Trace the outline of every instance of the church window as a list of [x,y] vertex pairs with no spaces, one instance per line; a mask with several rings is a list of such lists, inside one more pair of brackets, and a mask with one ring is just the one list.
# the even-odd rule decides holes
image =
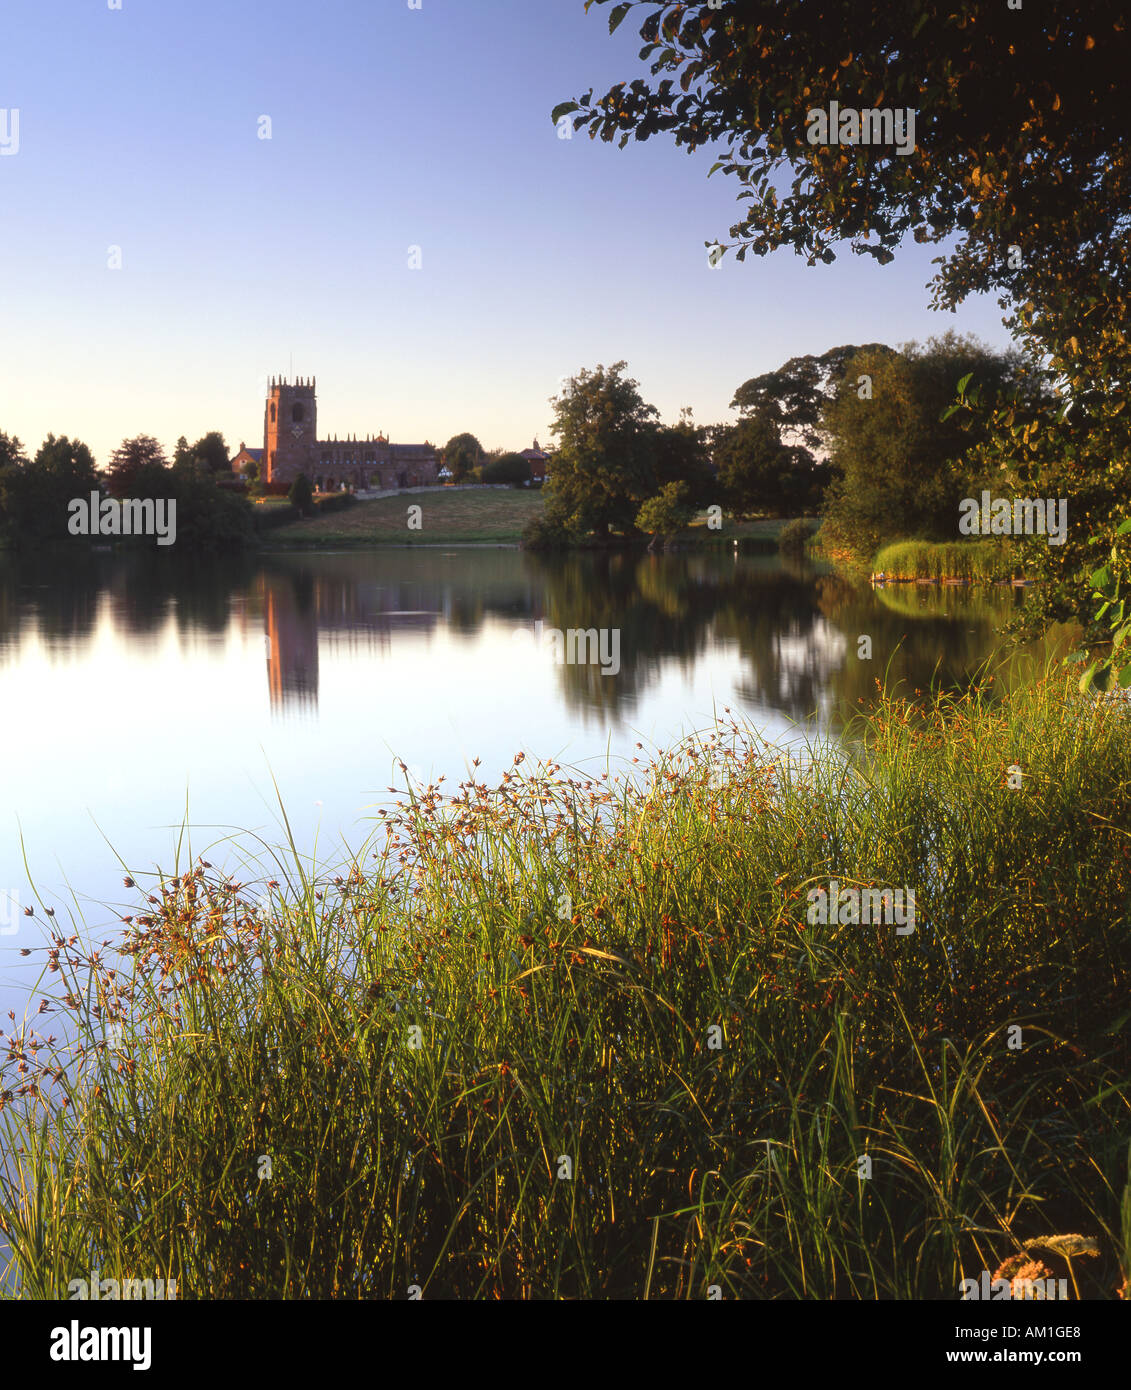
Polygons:
[[293,423],[301,423],[305,417],[304,407],[301,402],[297,402],[293,405],[292,412],[292,419]]

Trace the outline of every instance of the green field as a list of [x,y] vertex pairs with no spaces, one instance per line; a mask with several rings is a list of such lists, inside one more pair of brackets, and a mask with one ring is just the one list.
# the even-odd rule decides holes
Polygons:
[[[543,503],[541,490],[494,489],[470,491],[439,488],[434,492],[410,493],[357,503],[353,508],[324,517],[300,520],[272,531],[268,543],[271,548],[355,545],[518,544],[527,521],[541,513]],[[728,545],[735,539],[774,542],[788,519],[763,518],[737,523],[726,519],[721,530],[708,530],[706,512],[675,539],[681,542]],[[408,529],[409,507],[421,507],[421,529]]]
[[[433,492],[409,493],[356,503],[354,507],[326,517],[300,520],[270,533],[269,546],[380,545],[416,545],[460,543],[517,544],[527,520],[541,512],[542,500],[539,490],[486,489],[474,491],[439,489]],[[420,530],[408,529],[409,507],[420,506]]]

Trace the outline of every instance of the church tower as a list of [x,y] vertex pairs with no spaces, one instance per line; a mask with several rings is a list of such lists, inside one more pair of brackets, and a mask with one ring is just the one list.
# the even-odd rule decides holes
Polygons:
[[284,379],[271,378],[265,410],[263,482],[292,482],[302,473],[313,479],[317,440],[316,415],[316,379],[298,379],[291,385]]

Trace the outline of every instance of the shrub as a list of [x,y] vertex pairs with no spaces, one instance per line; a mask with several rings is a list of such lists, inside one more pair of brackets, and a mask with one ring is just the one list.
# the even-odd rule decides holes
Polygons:
[[486,484],[509,484],[515,487],[521,487],[530,481],[531,473],[530,462],[517,453],[507,453],[496,459],[489,460],[478,470],[481,481]]
[[288,493],[288,500],[305,516],[312,515],[314,510],[313,499],[313,489],[310,479],[304,474],[300,474],[292,484]]
[[814,523],[802,518],[798,518],[788,522],[780,531],[778,539],[778,546],[782,552],[792,554],[800,554],[804,552],[806,545],[817,529]]
[[694,509],[690,502],[690,488],[685,481],[674,481],[665,485],[658,494],[644,502],[636,515],[636,525],[641,530],[654,535],[668,537],[676,534],[689,526],[694,514]]
[[528,521],[522,531],[522,544],[524,548],[535,550],[565,548],[569,546],[573,538],[569,528],[559,521],[544,515],[537,515]]

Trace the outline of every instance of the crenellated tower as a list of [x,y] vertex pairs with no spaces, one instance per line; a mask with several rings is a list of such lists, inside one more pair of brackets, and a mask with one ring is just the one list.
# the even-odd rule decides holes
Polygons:
[[292,482],[302,473],[313,477],[317,439],[316,379],[298,379],[292,384],[285,379],[271,378],[265,410],[263,477],[264,482]]

